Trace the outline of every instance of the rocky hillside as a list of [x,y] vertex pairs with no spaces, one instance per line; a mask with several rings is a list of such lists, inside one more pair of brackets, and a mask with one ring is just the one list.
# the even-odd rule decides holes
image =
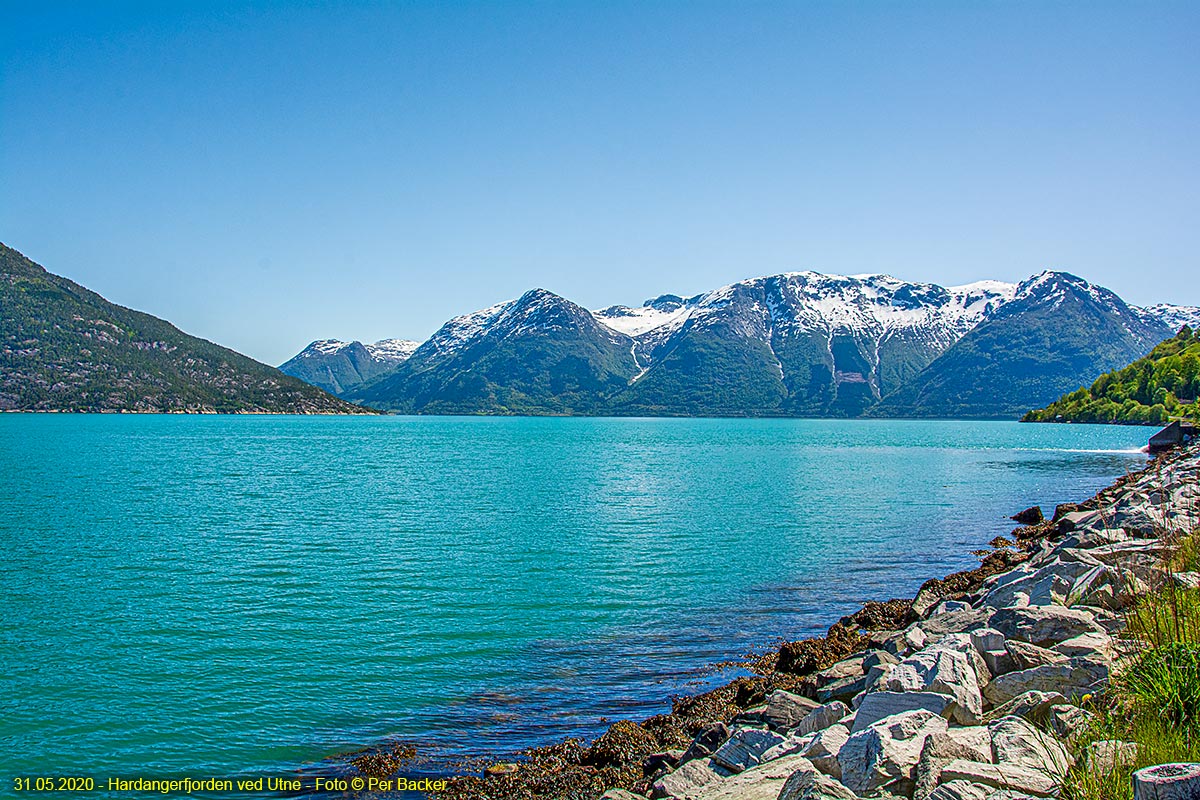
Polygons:
[[379,375],[391,371],[410,357],[420,344],[414,341],[399,339],[386,339],[370,344],[353,341],[349,342],[327,339],[312,342],[302,351],[279,367],[280,371],[336,395],[346,394]]
[[1172,417],[1199,418],[1200,411],[1200,339],[1190,327],[1184,326],[1175,336],[1159,344],[1146,356],[1121,369],[1101,375],[1087,388],[1082,387],[1062,397],[1044,408],[1028,412],[1022,421],[1041,422],[1074,422],[1140,424],[1160,424]]
[[50,273],[15,250],[0,243],[0,410],[188,412],[367,413],[362,409],[238,353],[184,333],[160,318],[121,307],[65,278]]

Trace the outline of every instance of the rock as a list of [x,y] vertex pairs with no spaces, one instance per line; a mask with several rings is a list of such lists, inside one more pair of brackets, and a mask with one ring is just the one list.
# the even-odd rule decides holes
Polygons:
[[766,705],[761,715],[764,722],[771,728],[778,731],[790,730],[798,725],[813,711],[819,707],[818,703],[808,698],[782,690],[776,690],[769,695]]
[[695,800],[701,796],[703,787],[725,779],[712,768],[708,758],[685,761],[679,768],[653,783],[651,797],[656,799],[677,800]]
[[938,787],[928,796],[928,800],[989,800],[995,790],[991,787],[960,780],[956,780],[945,783]]
[[944,599],[935,606],[931,615],[945,614],[960,611],[967,611],[972,609],[971,604],[960,600],[948,599]]
[[944,782],[961,781],[985,785],[1001,789],[1009,789],[1048,797],[1056,792],[1057,782],[1044,772],[1008,764],[991,764],[961,760],[954,760],[942,768],[941,778]]
[[948,710],[950,718],[963,725],[977,725],[982,719],[982,698],[976,671],[967,656],[956,650],[935,646],[911,655],[893,668],[884,686],[887,690],[895,692],[935,692],[953,697],[955,702]]
[[1059,532],[1065,532],[1093,528],[1103,531],[1106,527],[1103,513],[1098,510],[1083,510],[1081,511],[1072,511],[1057,518]]
[[970,728],[949,729],[944,733],[935,733],[927,738],[914,773],[915,783],[913,800],[924,800],[939,786],[942,767],[954,760],[959,759],[990,762],[992,758],[992,746],[989,732],[986,727],[979,726]]
[[1200,763],[1174,763],[1156,765],[1135,771],[1132,777],[1134,800],[1192,800],[1200,795]]
[[778,800],[858,800],[857,796],[837,780],[819,772],[810,772],[801,770],[794,773],[785,782],[778,796]]
[[987,627],[972,631],[968,635],[972,644],[981,656],[986,652],[991,651],[1005,650],[1005,636],[999,631],[991,627]]
[[1104,633],[1103,629],[1094,620],[1092,616],[1085,611],[1054,606],[1030,606],[1022,608],[1007,608],[999,610],[992,618],[992,627],[1000,631],[1009,639],[1015,639],[1044,647],[1050,646],[1085,633]]
[[1073,705],[1063,703],[1054,705],[1049,708],[1046,715],[1046,724],[1050,731],[1060,738],[1069,741],[1078,734],[1086,730],[1092,719],[1092,713]]
[[792,755],[750,769],[717,783],[713,783],[703,786],[695,800],[776,800],[787,781],[797,772],[815,772],[814,767],[802,756]]
[[816,698],[821,703],[828,703],[835,700],[845,702],[849,702],[853,697],[866,689],[867,679],[866,673],[855,676],[847,676],[833,681],[816,690]]
[[818,672],[814,675],[819,685],[828,683],[848,677],[856,677],[865,674],[864,663],[866,659],[866,654],[858,654],[842,660],[827,668]]
[[1200,573],[1194,572],[1176,572],[1171,575],[1172,579],[1177,586],[1187,589],[1196,589],[1200,588]]
[[1013,520],[1023,525],[1034,525],[1042,523],[1045,519],[1042,510],[1039,506],[1033,506],[1009,517]]
[[1031,605],[1040,606],[1065,603],[1076,580],[1094,567],[1089,564],[1059,561],[1037,568],[1030,564],[1025,564],[1000,577],[1000,581],[984,595],[984,604],[1001,609]]
[[841,724],[835,724],[818,732],[813,741],[802,753],[818,770],[827,775],[840,779],[841,775],[841,767],[837,757],[850,735],[849,729]]
[[872,667],[891,665],[899,663],[901,659],[894,654],[883,650],[875,650],[868,653],[863,662],[863,669],[869,671]]
[[971,634],[960,633],[958,634],[949,634],[938,641],[935,647],[957,651],[966,657],[976,673],[977,683],[981,689],[991,680],[992,672],[979,652],[974,645]]
[[925,618],[941,600],[941,595],[933,587],[927,586],[921,588],[918,593],[912,604],[912,610],[919,618]]
[[816,737],[815,732],[802,735],[792,734],[786,737],[784,741],[766,751],[759,759],[759,763],[766,763],[790,755],[801,753],[809,746]]
[[1076,656],[1101,660],[1111,660],[1113,653],[1113,639],[1109,634],[1093,632],[1080,635],[1054,645],[1050,650],[1069,657]]
[[1074,697],[1093,692],[1103,687],[1108,677],[1108,665],[1102,662],[1075,657],[1063,664],[1054,664],[1008,673],[994,678],[984,690],[984,695],[993,705],[1000,706],[1028,691],[1056,692],[1068,697]]
[[915,627],[923,632],[926,638],[926,646],[951,633],[969,633],[978,629],[988,627],[992,613],[992,609],[982,608],[965,611],[958,611],[932,616],[922,621],[915,623]]
[[988,725],[991,736],[994,763],[1003,765],[1008,764],[1035,770],[1042,770],[1060,779],[1065,776],[1073,761],[1065,748],[1052,736],[1039,730],[1020,717],[1008,716]]
[[1052,706],[1066,703],[1066,698],[1057,692],[1028,691],[1014,698],[1003,705],[996,708],[987,715],[989,721],[997,720],[1007,716],[1017,716],[1040,723],[1045,720]]
[[956,702],[952,696],[931,692],[903,692],[882,691],[866,694],[856,714],[851,732],[855,734],[888,717],[916,710],[924,710],[942,716],[948,716],[948,709]]
[[691,744],[686,750],[680,761],[685,762],[711,755],[730,737],[730,730],[724,722],[717,722],[703,729],[693,740]]
[[926,710],[913,710],[881,720],[851,736],[840,750],[838,758],[842,772],[841,781],[852,791],[860,795],[887,785],[910,782],[926,739],[932,734],[945,732],[948,724],[942,717]]
[[1068,658],[1060,653],[1028,643],[1016,640],[1008,640],[1005,647],[1013,660],[1018,670],[1051,664],[1068,662]]
[[619,788],[615,788],[607,791],[601,796],[600,800],[647,800],[644,796]]
[[1132,767],[1136,764],[1138,753],[1138,745],[1134,742],[1125,742],[1117,740],[1102,740],[1089,743],[1087,754],[1087,768],[1089,772],[1101,775],[1120,769]]
[[822,730],[844,718],[850,713],[850,709],[843,703],[839,701],[833,701],[814,709],[806,715],[794,729],[793,733],[802,735]]
[[1083,605],[1077,605],[1076,609],[1091,614],[1094,620],[1105,632],[1111,636],[1124,629],[1126,622],[1124,616],[1107,609]]
[[[885,688],[886,682],[896,668],[896,664],[882,664],[871,667],[866,674],[863,693],[877,691]],[[861,696],[855,696],[855,704],[861,703]]]
[[721,766],[735,773],[741,772],[760,763],[762,755],[772,748],[784,742],[786,738],[775,732],[751,728],[736,730],[733,735],[712,754],[711,759],[714,764]]

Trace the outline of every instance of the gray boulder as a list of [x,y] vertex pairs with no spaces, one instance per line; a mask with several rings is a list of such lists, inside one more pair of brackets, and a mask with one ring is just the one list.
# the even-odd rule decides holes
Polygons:
[[797,772],[815,772],[813,766],[802,756],[792,755],[747,770],[717,783],[708,784],[702,788],[695,800],[777,800],[786,782]]
[[968,633],[986,627],[996,627],[988,625],[994,610],[988,608],[975,609],[950,612],[933,616],[914,624],[914,627],[922,631],[925,636],[926,641],[923,646],[934,643],[950,633]]
[[818,732],[814,739],[802,753],[818,770],[827,775],[840,779],[841,775],[841,767],[837,757],[850,735],[850,730],[842,724],[835,724]]
[[1136,763],[1139,751],[1137,743],[1114,740],[1103,740],[1090,743],[1088,747],[1086,764],[1089,772],[1102,775],[1118,769],[1133,767]]
[[810,772],[801,770],[792,774],[785,782],[778,796],[778,800],[858,800],[857,796],[837,780],[819,772]]
[[960,759],[988,762],[992,759],[992,748],[990,735],[986,727],[978,726],[967,728],[950,729],[943,733],[935,733],[927,738],[914,773],[915,782],[913,800],[924,800],[934,792],[940,782],[942,768],[953,760]]
[[651,797],[657,800],[696,800],[701,797],[703,788],[708,785],[722,781],[724,778],[713,769],[708,758],[686,761],[677,769],[653,783]]
[[995,709],[987,715],[987,721],[993,721],[1008,716],[1015,716],[1024,718],[1040,723],[1045,721],[1051,707],[1060,704],[1066,703],[1066,697],[1056,692],[1027,691]]
[[802,735],[822,730],[843,719],[850,713],[850,709],[843,703],[839,701],[833,701],[814,709],[805,716],[794,729],[793,733]]
[[884,719],[852,735],[841,749],[838,758],[842,772],[841,781],[852,791],[861,795],[888,785],[910,783],[926,739],[932,734],[946,732],[948,723],[942,717],[926,710],[914,710]]
[[1060,738],[1069,741],[1086,731],[1093,717],[1092,713],[1073,705],[1064,703],[1054,705],[1049,708],[1046,717],[1046,724],[1050,731]]
[[1009,639],[1015,639],[1042,647],[1048,647],[1071,638],[1087,633],[1104,633],[1104,629],[1097,624],[1091,614],[1081,610],[1054,606],[1031,606],[1019,608],[1005,608],[997,611],[991,620],[991,626],[1000,631]]
[[1032,668],[1049,664],[1062,663],[1068,661],[1067,655],[1014,639],[1006,642],[1006,649],[1012,658],[1017,670]]
[[1108,678],[1109,670],[1106,663],[1082,658],[1072,658],[1066,663],[1048,665],[1009,673],[996,677],[984,689],[984,695],[994,706],[1000,706],[1027,692],[1036,691],[1061,694],[1067,697],[1077,697],[1103,687]]
[[927,796],[928,800],[990,800],[994,788],[961,780],[955,780],[943,784],[934,789],[932,793]]
[[991,764],[961,760],[954,760],[942,768],[941,777],[944,782],[961,781],[989,786],[999,789],[1009,789],[1041,796],[1051,796],[1057,792],[1058,782],[1043,771],[1030,769],[1010,764]]
[[760,763],[764,753],[785,741],[785,737],[772,731],[749,728],[738,730],[712,754],[711,758],[713,763],[735,773],[741,772]]
[[994,763],[1003,765],[1008,764],[1035,770],[1042,770],[1057,778],[1064,778],[1073,761],[1065,747],[1052,736],[1037,729],[1020,717],[1008,716],[990,724],[988,728],[990,732]]
[[960,651],[942,647],[940,644],[911,655],[893,668],[884,685],[887,690],[894,692],[934,692],[952,697],[955,703],[948,709],[950,718],[963,725],[977,725],[982,719],[982,699],[976,670],[967,656]]
[[949,709],[957,702],[951,696],[933,692],[901,692],[881,691],[866,694],[855,714],[854,723],[851,729],[852,734],[863,731],[873,724],[888,717],[916,710],[924,710],[942,716],[949,716]]
[[771,728],[778,731],[786,731],[794,728],[802,722],[809,714],[819,707],[818,703],[808,698],[789,692],[781,690],[777,690],[771,693],[761,714],[763,721]]

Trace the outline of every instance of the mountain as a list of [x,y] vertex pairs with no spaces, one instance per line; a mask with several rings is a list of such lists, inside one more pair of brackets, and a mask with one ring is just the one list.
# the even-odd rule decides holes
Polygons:
[[597,318],[612,328],[636,337],[641,374],[611,405],[621,413],[856,415],[913,376],[1011,296],[1014,286],[993,281],[952,288],[901,281],[882,274],[848,277],[801,271],[740,282],[688,300],[671,296],[648,302],[641,310],[616,307],[597,312]]
[[1126,304],[1115,293],[1067,273],[1046,271],[1019,284],[1012,299],[963,336],[911,380],[884,399],[871,413],[890,416],[1014,417],[1046,403],[1103,372],[1135,360],[1172,332],[1161,319]]
[[1136,424],[1161,424],[1171,417],[1200,418],[1200,338],[1186,324],[1175,336],[1160,343],[1146,356],[1121,369],[1112,371],[1100,376],[1087,388],[1081,388],[1063,396],[1043,409],[1028,412],[1021,421],[1040,422],[1090,422]]
[[[591,312],[543,290],[450,321],[401,364],[351,389],[355,376],[327,383],[343,396],[381,408],[420,413],[563,413],[633,415],[855,416],[859,415],[1012,417],[1046,402],[1099,372],[1129,362],[1200,310],[1181,306],[1130,307],[1110,291],[1062,272],[1047,272],[1018,284],[985,281],[954,287],[907,282],[884,275],[843,276],[796,272],[742,281],[696,296],[662,295],[638,307],[614,306]],[[351,365],[365,358],[350,345],[338,356]]]
[[15,250],[0,243],[0,410],[212,412],[367,413],[362,409],[238,353],[184,333],[160,318],[121,307],[65,278],[50,273]]
[[386,339],[367,345],[357,341],[347,342],[328,339],[313,342],[298,354],[279,367],[281,371],[336,395],[347,393],[380,374],[391,371],[410,356],[420,346],[418,342],[400,339]]
[[348,397],[378,408],[418,413],[527,413],[592,414],[604,411],[606,398],[625,388],[639,369],[633,352],[634,342],[630,337],[601,325],[589,311],[543,289],[534,289],[517,299],[448,321],[395,370],[350,392]]

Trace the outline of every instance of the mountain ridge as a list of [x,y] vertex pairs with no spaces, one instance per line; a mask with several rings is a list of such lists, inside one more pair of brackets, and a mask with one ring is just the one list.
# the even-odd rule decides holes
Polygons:
[[[1062,316],[1065,286],[1091,310],[1076,316],[1072,325],[1105,318],[1115,326],[1105,334],[1119,341],[1112,347],[1090,348],[1072,337],[1076,363],[1037,372],[1057,386],[1080,371],[1124,357],[1166,330],[1164,319],[1197,310],[1162,304],[1147,310],[1126,305],[1115,293],[1067,273],[1047,270],[1017,284],[986,280],[950,287],[907,281],[880,274],[846,276],[800,271],[742,280],[696,296],[660,295],[637,307],[617,305],[590,311],[543,289],[449,320],[413,353],[416,358],[343,395],[385,409],[417,413],[567,413],[637,415],[858,416],[862,415],[923,416],[937,415],[1020,416],[1024,395],[989,404],[977,396],[966,404],[941,397],[938,409],[921,400],[905,403],[898,392],[984,323],[1016,315],[1029,323],[1039,314]],[[591,349],[563,369],[581,368],[606,378],[585,391],[578,385],[566,400],[549,387],[549,375],[535,381],[515,342],[528,332],[510,321],[514,309],[536,297],[572,311],[575,349],[587,338]],[[489,354],[483,380],[466,381],[473,368],[471,353],[489,352],[501,340],[507,341],[504,359]],[[1053,346],[1045,337],[1030,344],[1033,361],[1054,361]],[[520,371],[523,388],[507,385],[506,369]],[[546,370],[546,354],[537,345],[533,350]]]
[[55,275],[12,248],[0,242],[0,410],[21,411],[248,413],[371,413],[239,353],[185,333],[163,319],[113,303],[69,279]]

